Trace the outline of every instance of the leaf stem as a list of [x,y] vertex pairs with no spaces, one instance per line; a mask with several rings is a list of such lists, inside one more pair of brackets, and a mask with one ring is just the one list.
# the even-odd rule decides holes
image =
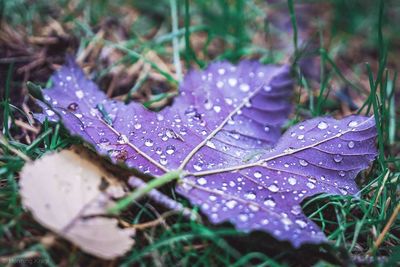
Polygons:
[[131,203],[145,195],[155,188],[158,188],[174,180],[176,180],[180,179],[182,175],[182,171],[178,171],[174,170],[166,173],[163,175],[156,178],[151,181],[144,187],[139,188],[131,193],[127,196],[117,202],[115,206],[111,207],[108,211],[109,213],[114,214],[118,214],[123,210],[127,208]]

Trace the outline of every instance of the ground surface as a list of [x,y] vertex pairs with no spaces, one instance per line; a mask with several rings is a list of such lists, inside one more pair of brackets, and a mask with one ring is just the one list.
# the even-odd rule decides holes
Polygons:
[[[0,3],[0,89],[1,94],[0,185],[0,264],[67,266],[75,265],[90,266],[142,265],[157,266],[221,266],[226,265],[295,266],[365,265],[388,266],[399,260],[400,248],[399,192],[400,151],[397,102],[400,97],[396,75],[399,66],[400,46],[400,3],[396,1],[307,1],[291,6],[291,1],[198,0],[96,1],[53,1],[5,0]],[[110,262],[101,261],[85,254],[68,242],[61,239],[54,239],[50,232],[37,224],[21,206],[18,190],[18,175],[26,156],[34,160],[49,151],[67,147],[77,141],[54,125],[40,125],[34,122],[29,113],[36,109],[27,91],[26,82],[31,81],[45,86],[52,72],[64,62],[66,54],[75,55],[79,63],[90,76],[110,97],[138,101],[155,110],[162,108],[178,90],[177,81],[190,68],[203,68],[215,60],[259,59],[263,63],[297,63],[297,86],[293,101],[296,106],[286,127],[301,120],[327,114],[339,118],[352,113],[375,114],[378,118],[378,143],[380,155],[371,168],[360,174],[357,180],[362,190],[359,198],[339,196],[319,196],[303,203],[303,209],[324,231],[332,243],[322,246],[312,246],[294,250],[287,244],[277,242],[262,234],[245,235],[235,231],[231,225],[215,226],[185,220],[178,215],[168,216],[163,209],[148,200],[141,201],[123,216],[125,221],[136,224],[153,221],[143,226],[136,239],[136,245],[124,258]],[[172,186],[163,188],[164,193],[173,195]],[[175,21],[178,30],[173,31]],[[293,21],[297,29],[293,31]]]

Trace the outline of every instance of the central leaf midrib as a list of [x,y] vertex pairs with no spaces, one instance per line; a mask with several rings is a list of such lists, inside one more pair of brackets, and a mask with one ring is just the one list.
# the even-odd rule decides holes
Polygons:
[[261,85],[260,87],[255,90],[247,97],[245,97],[241,103],[231,112],[229,114],[214,131],[213,131],[201,142],[191,151],[189,153],[183,160],[181,164],[178,168],[178,170],[183,170],[195,154],[209,141],[220,131],[221,131],[226,124],[237,112],[245,106],[245,104],[249,102],[251,98],[259,92],[262,87]]
[[[265,159],[263,159],[253,163],[244,164],[237,166],[219,169],[189,173],[186,175],[191,176],[203,176],[220,173],[232,171],[238,171],[242,169],[259,166],[258,167],[268,168],[263,164],[272,160],[280,158],[289,155],[295,154],[297,153],[316,146],[324,143],[339,137],[353,131],[357,128],[353,128],[348,130],[344,132],[338,133],[328,138],[324,139],[320,141],[304,147],[299,148],[295,150],[288,152],[284,152],[270,157]],[[357,127],[361,126],[367,123],[373,117],[371,117],[366,120],[360,123]]]

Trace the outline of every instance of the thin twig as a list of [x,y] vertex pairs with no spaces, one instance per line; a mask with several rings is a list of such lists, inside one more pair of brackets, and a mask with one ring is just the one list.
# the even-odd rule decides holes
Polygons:
[[381,187],[380,187],[378,192],[376,196],[375,202],[374,202],[373,206],[376,207],[377,203],[385,185],[390,173],[390,171],[386,171],[388,172],[386,173],[382,182],[382,183]]
[[29,157],[19,150],[11,146],[0,132],[0,144],[4,145],[5,147],[13,153],[18,156],[22,159],[27,162],[31,162],[31,159]]
[[374,250],[378,249],[379,247],[382,243],[383,242],[386,235],[389,231],[390,228],[397,218],[398,215],[400,211],[400,204],[398,204],[392,214],[388,221],[383,230],[378,237],[374,243]]

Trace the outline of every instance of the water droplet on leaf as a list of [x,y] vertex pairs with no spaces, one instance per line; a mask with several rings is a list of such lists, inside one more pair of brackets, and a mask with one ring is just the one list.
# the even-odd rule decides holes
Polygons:
[[207,184],[207,180],[205,178],[201,177],[202,178],[197,179],[197,183],[200,185],[204,185]]
[[351,148],[349,149],[354,148],[355,144],[353,141],[350,141],[348,144],[348,147]]
[[67,108],[69,111],[76,111],[78,108],[78,104],[74,102],[73,102],[69,104]]
[[172,155],[175,151],[175,146],[171,145],[168,145],[166,149],[166,153],[170,155]]
[[333,158],[336,163],[340,163],[343,159],[343,157],[341,155],[337,154],[336,155],[335,154]]
[[274,193],[279,191],[279,187],[275,184],[273,184],[269,186],[268,188],[271,192],[275,192]]
[[357,121],[350,121],[348,124],[348,126],[352,128],[357,127],[358,123]]
[[318,124],[318,128],[322,130],[327,129],[328,128],[328,124],[326,122],[322,121]]
[[145,142],[145,146],[149,147],[153,146],[154,142],[150,139],[146,139]]
[[296,178],[294,177],[289,177],[288,179],[288,183],[291,185],[295,185],[297,182]]
[[300,159],[299,162],[300,165],[304,167],[307,166],[308,166],[308,162],[306,160],[302,159]]

